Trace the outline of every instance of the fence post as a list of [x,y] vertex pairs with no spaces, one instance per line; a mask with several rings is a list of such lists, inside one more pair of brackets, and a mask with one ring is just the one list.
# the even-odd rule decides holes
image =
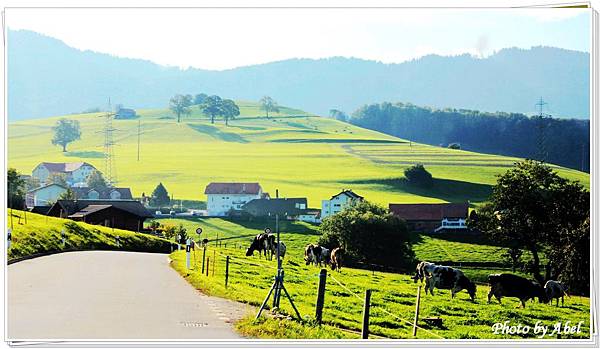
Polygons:
[[213,253],[213,259],[212,272],[212,276],[214,276],[215,272],[215,268],[217,260],[216,257],[216,250],[214,250]]
[[206,244],[204,244],[203,247],[202,265],[202,270],[201,274],[204,274],[205,266],[205,258],[206,248]]
[[226,256],[226,260],[225,277],[225,286],[227,289],[228,285],[229,267],[230,256]]
[[322,314],[324,303],[325,287],[326,283],[327,271],[326,269],[321,269],[319,276],[319,281],[317,298],[316,307],[316,312],[315,317],[318,324],[321,325],[322,321]]
[[206,276],[209,276],[209,271],[210,259],[211,258],[207,257],[206,262]]
[[365,292],[365,298],[364,302],[363,315],[362,329],[361,336],[362,334],[362,339],[368,339],[369,333],[369,327],[370,307],[370,303],[371,291],[372,290],[368,289]]
[[417,292],[417,296],[416,305],[414,322],[413,327],[413,336],[415,336],[416,338],[417,330],[417,325],[419,314],[420,305],[420,301],[421,285],[419,285],[418,288]]

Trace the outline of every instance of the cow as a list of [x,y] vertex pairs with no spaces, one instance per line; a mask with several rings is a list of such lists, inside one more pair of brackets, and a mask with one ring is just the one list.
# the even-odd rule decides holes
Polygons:
[[530,299],[537,297],[540,303],[547,303],[546,295],[542,286],[538,283],[513,274],[504,273],[502,274],[492,274],[487,277],[490,285],[490,290],[488,294],[488,304],[490,303],[493,295],[501,305],[501,297],[514,297],[519,299],[523,308],[525,308],[525,302]]
[[559,304],[559,298],[561,301],[564,307],[564,296],[566,295],[570,297],[567,291],[568,287],[560,282],[553,280],[548,280],[544,287],[546,298],[551,304],[554,298],[556,301],[556,306],[560,305]]
[[331,252],[331,265],[330,265],[332,270],[336,270],[340,273],[341,269],[343,261],[343,255],[344,251],[342,248],[338,247],[334,248]]
[[246,256],[252,256],[254,251],[257,250],[259,253],[259,257],[263,252],[264,254],[266,259],[267,257],[267,253],[266,244],[265,240],[267,240],[268,234],[264,233],[256,235],[247,251],[246,252]]
[[[286,253],[286,245],[282,242],[280,240],[279,244],[280,254],[281,259],[283,259]],[[272,255],[277,255],[277,243],[274,243],[271,247],[271,251]]]
[[269,260],[272,260],[273,254],[277,252],[272,252],[277,250],[276,249],[276,238],[274,234],[263,234],[267,236],[264,239],[264,243],[263,241],[266,256],[268,252],[268,256]]
[[305,258],[306,265],[310,265],[313,262],[315,266],[317,265],[321,266],[323,261],[325,264],[329,264],[329,249],[318,245],[308,244],[305,248],[305,255],[304,260]]
[[467,278],[461,270],[445,266],[434,266],[430,276],[426,276],[425,289],[426,295],[428,290],[431,295],[433,295],[433,291],[436,287],[440,289],[450,289],[452,298],[454,298],[455,294],[464,289],[467,290],[472,301],[475,301],[476,289],[476,285]]
[[419,279],[422,283],[426,277],[431,276],[433,269],[436,265],[435,264],[424,261],[423,261],[419,263],[418,264],[416,268],[416,273],[413,279],[416,284]]

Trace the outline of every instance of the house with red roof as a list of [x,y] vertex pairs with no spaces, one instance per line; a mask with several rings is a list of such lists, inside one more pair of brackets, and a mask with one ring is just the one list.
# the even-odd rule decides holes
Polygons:
[[264,198],[268,194],[264,193],[262,188],[259,183],[216,183],[214,182],[207,185],[204,193],[207,195],[207,210],[208,216],[227,216],[241,211],[243,206],[252,200]]
[[92,165],[86,162],[62,163],[58,163],[42,162],[35,167],[32,172],[32,177],[36,178],[39,181],[40,185],[50,184],[49,179],[52,174],[62,174],[66,177],[66,181],[69,186],[78,186],[85,185],[87,178],[96,168]]
[[428,233],[445,231],[456,231],[467,230],[466,221],[468,216],[469,204],[465,203],[450,203],[428,204],[389,204],[389,211],[394,215],[406,221],[409,229],[413,231],[427,232]]

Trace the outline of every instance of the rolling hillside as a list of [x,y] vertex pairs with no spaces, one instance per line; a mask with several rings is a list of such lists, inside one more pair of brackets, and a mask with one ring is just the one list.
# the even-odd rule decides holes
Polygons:
[[[149,194],[160,181],[176,199],[205,200],[204,189],[210,181],[242,181],[259,182],[265,191],[273,193],[277,188],[284,197],[308,197],[310,207],[320,207],[322,199],[326,199],[345,188],[351,188],[368,199],[386,205],[390,202],[436,202],[469,200],[473,203],[485,201],[497,174],[501,173],[519,159],[443,148],[419,144],[330,119],[314,116],[298,110],[285,108],[274,118],[265,119],[255,103],[239,102],[242,115],[227,127],[220,119],[213,125],[193,107],[194,113],[178,124],[168,110],[139,110],[141,127],[141,160],[136,161],[138,120],[114,120],[115,136],[116,173],[119,185],[131,187],[134,195]],[[100,169],[104,169],[102,128],[104,120],[99,113],[64,116],[81,121],[82,139],[69,145],[67,153],[62,153],[59,147],[51,145],[52,127],[60,117],[47,118],[10,123],[8,129],[8,165],[27,175],[39,163],[45,161],[55,162],[86,161]],[[434,187],[427,190],[412,187],[403,181],[403,170],[414,163],[423,163],[436,179]],[[589,187],[589,175],[578,171],[558,167],[560,175],[580,181]]]

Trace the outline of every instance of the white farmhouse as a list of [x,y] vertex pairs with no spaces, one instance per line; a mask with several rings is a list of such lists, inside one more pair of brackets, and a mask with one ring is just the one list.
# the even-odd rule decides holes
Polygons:
[[208,216],[224,216],[228,215],[233,211],[241,211],[243,206],[250,201],[255,199],[259,199],[264,196],[263,191],[259,183],[211,183],[205,188],[205,193],[207,196],[207,212]]
[[49,206],[56,202],[61,194],[67,191],[67,188],[58,184],[51,183],[27,192],[26,195],[26,207],[43,206]]
[[341,211],[345,208],[355,203],[364,199],[363,197],[358,195],[351,190],[344,189],[339,193],[333,196],[332,196],[330,200],[322,200],[321,220],[327,217],[337,213]]
[[66,178],[66,181],[69,186],[85,186],[87,178],[96,168],[90,164],[85,162],[67,163],[55,163],[43,162],[36,166],[32,172],[32,177],[36,178],[42,186],[49,183],[49,178],[51,174],[64,174]]

